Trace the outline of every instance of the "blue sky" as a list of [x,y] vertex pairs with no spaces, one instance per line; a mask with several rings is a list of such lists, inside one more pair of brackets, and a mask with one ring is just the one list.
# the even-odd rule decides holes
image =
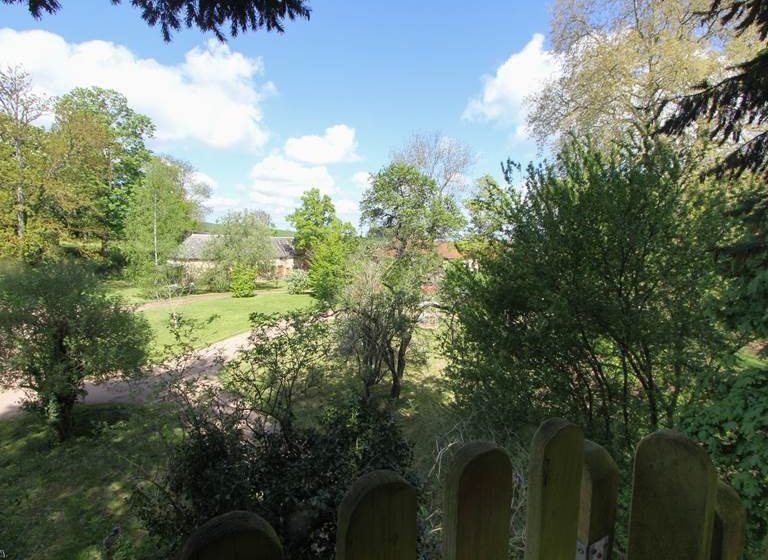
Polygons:
[[281,226],[302,191],[315,185],[331,195],[343,217],[357,221],[357,204],[366,185],[365,177],[387,163],[391,150],[402,146],[413,132],[438,130],[471,146],[478,156],[470,180],[487,173],[499,176],[499,162],[509,157],[525,161],[536,158],[536,148],[525,133],[523,97],[537,89],[556,69],[547,47],[548,15],[545,3],[517,1],[380,2],[312,1],[312,20],[288,22],[285,35],[249,32],[223,44],[193,29],[176,32],[171,43],[164,43],[159,29],[147,26],[127,0],[115,8],[108,0],[63,0],[61,12],[35,21],[22,6],[0,6],[0,65],[23,64],[41,90],[56,96],[76,86],[96,85],[122,91],[135,109],[151,116],[159,128],[151,148],[190,161],[213,187],[211,219],[233,208],[265,208]]

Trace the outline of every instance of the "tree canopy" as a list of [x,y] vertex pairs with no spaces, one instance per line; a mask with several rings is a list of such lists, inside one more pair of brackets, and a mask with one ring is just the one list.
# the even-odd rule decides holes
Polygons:
[[764,174],[768,179],[768,131],[764,130],[768,120],[768,5],[756,0],[715,0],[704,14],[703,25],[711,25],[718,22],[725,26],[732,25],[740,35],[754,32],[763,44],[755,56],[729,68],[730,75],[712,84],[709,78],[698,83],[696,92],[678,99],[675,113],[662,124],[661,132],[678,135],[702,117],[712,124],[708,135],[722,145],[728,142],[740,143],[714,169],[719,174],[738,175],[745,171]]
[[[228,28],[230,35],[235,38],[240,32],[261,30],[283,32],[285,20],[310,19],[311,10],[306,0],[131,0],[131,4],[141,10],[144,21],[151,26],[160,25],[164,40],[170,42],[173,32],[179,31],[183,23],[187,28],[196,27],[200,30],[213,32],[218,39],[225,40],[224,28]],[[62,8],[60,0],[1,0],[7,4],[26,4],[34,18],[39,18],[45,13],[54,14]],[[111,0],[113,4],[119,4],[122,0]]]
[[553,53],[559,68],[555,76],[530,99],[529,127],[540,142],[567,141],[568,134],[589,135],[596,141],[610,143],[619,132],[636,141],[652,135],[663,121],[660,106],[664,100],[678,97],[688,92],[689,85],[722,74],[723,66],[741,59],[754,49],[747,37],[737,37],[732,29],[718,25],[701,26],[697,14],[708,8],[710,0],[558,0],[554,3],[551,20]]

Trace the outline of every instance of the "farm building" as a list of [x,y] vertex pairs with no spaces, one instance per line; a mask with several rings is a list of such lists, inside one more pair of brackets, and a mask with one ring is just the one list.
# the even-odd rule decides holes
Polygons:
[[[205,233],[191,233],[182,242],[172,262],[176,264],[181,264],[192,274],[201,272],[211,267],[213,262],[205,258],[205,245],[217,236],[217,234]],[[302,260],[296,255],[292,237],[272,237],[271,241],[275,252],[274,266],[279,278],[288,274],[295,268],[300,268]]]

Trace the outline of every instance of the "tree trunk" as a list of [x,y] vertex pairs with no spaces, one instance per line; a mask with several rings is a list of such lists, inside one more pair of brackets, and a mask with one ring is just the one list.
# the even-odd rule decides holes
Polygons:
[[153,242],[154,262],[156,268],[158,264],[158,250],[157,227],[157,194],[158,193],[154,192],[153,211]]
[[22,170],[21,145],[18,139],[15,143],[15,149],[14,158],[16,159],[18,172],[18,177],[16,187],[16,219],[17,217],[16,233],[18,238],[23,238],[25,234],[26,218],[26,203],[22,177]]

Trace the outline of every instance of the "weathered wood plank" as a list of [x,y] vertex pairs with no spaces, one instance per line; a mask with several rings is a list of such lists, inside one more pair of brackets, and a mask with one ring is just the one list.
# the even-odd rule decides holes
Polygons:
[[282,546],[273,528],[262,518],[255,513],[243,511],[232,511],[212,519],[197,529],[187,540],[177,556],[177,560],[282,560],[283,556]]
[[745,546],[746,510],[737,492],[728,485],[720,481],[717,487],[716,498],[715,517],[712,540],[711,560],[741,560]]
[[355,482],[345,496],[339,508],[337,533],[336,556],[337,560],[416,560],[416,490],[395,472],[380,470],[369,473]]
[[582,475],[580,511],[577,539],[584,549],[586,558],[595,558],[599,556],[602,560],[608,560],[611,556],[614,538],[619,482],[619,469],[609,453],[601,446],[589,440],[584,440],[584,467]]
[[465,444],[454,456],[445,482],[443,504],[443,560],[506,560],[508,556],[509,528],[511,512],[510,508],[514,483],[512,467],[509,457],[504,449],[492,443],[477,441]]
[[670,430],[663,430],[652,434],[643,439],[638,446],[635,455],[628,553],[629,560],[709,560],[715,508],[716,476],[712,464],[703,448],[681,434]]
[[575,554],[577,529],[580,504],[580,492],[583,463],[583,434],[579,427],[556,417],[542,423],[533,438],[529,470],[528,491],[528,501],[525,560],[573,560]]

